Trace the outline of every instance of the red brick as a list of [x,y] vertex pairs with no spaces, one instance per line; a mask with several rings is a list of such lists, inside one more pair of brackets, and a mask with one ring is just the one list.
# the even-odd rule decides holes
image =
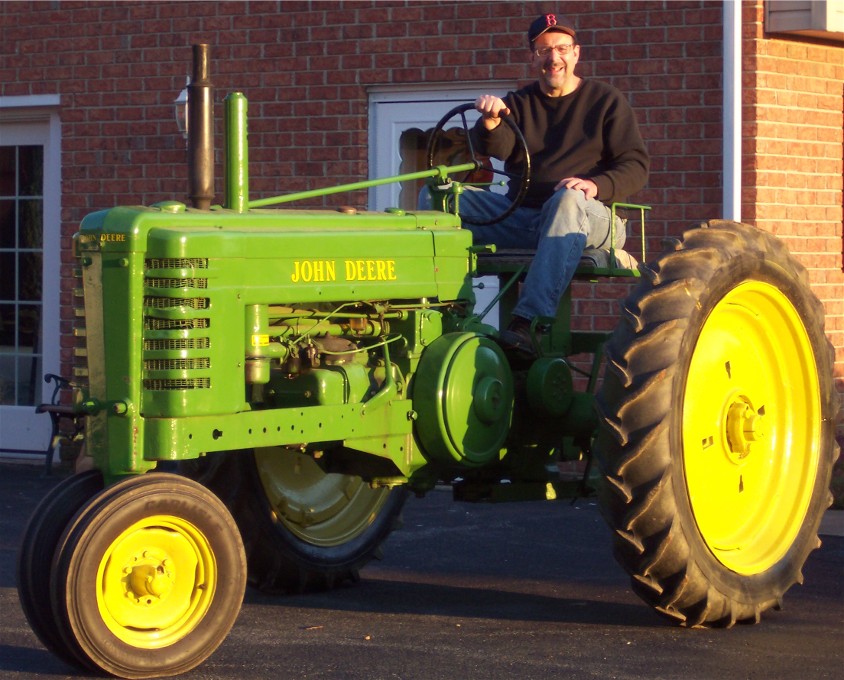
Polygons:
[[[342,10],[349,18],[339,32],[331,21],[333,6],[307,2],[221,2],[204,6],[203,16],[194,16],[192,3],[4,3],[1,12],[20,20],[0,25],[0,45],[16,48],[0,55],[0,91],[5,96],[52,92],[62,96],[63,193],[62,230],[71,233],[86,210],[127,197],[144,203],[172,194],[173,177],[184,177],[184,148],[172,127],[172,102],[190,68],[190,44],[204,39],[212,45],[212,76],[219,95],[240,88],[249,95],[252,157],[261,161],[253,172],[255,191],[278,192],[279,176],[289,188],[307,188],[324,183],[324,160],[338,164],[337,175],[357,180],[366,175],[367,85],[463,83],[467,86],[501,79],[524,83],[529,77],[524,33],[529,20],[548,8],[542,3],[407,3],[392,1],[347,3]],[[714,216],[721,211],[721,7],[709,2],[662,3],[648,2],[569,6],[584,44],[580,74],[613,82],[630,96],[653,158],[650,186],[639,195],[656,205],[649,227],[655,234],[678,233],[690,220]],[[764,37],[762,0],[743,3],[745,47],[743,65],[743,214],[763,226],[813,239],[800,247],[825,254],[814,265],[813,281],[822,283],[825,304],[844,297],[842,274],[842,49],[833,45]],[[589,327],[600,327],[614,316],[593,305],[595,292],[590,290],[580,311]],[[836,320],[839,345],[844,315],[839,308]],[[130,168],[119,160],[131,153]],[[138,182],[139,168],[150,168]]]

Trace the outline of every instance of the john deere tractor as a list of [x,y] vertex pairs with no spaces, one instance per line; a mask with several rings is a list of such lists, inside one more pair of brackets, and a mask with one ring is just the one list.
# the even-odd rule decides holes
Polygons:
[[[806,271],[774,236],[744,224],[717,220],[692,226],[654,257],[638,252],[638,267],[620,252],[589,253],[577,276],[635,283],[613,333],[581,332],[571,325],[571,290],[565,293],[556,319],[542,319],[532,359],[511,356],[500,348],[488,305],[476,305],[474,276],[499,276],[498,306],[505,324],[531,253],[496,252],[495,244],[475,244],[459,218],[459,198],[482,161],[435,165],[437,139],[453,120],[466,127],[465,105],[448,114],[433,131],[429,167],[408,175],[259,200],[249,199],[246,100],[239,92],[226,97],[226,205],[210,205],[208,186],[211,132],[206,64],[200,57],[190,89],[193,206],[174,201],[104,210],[85,217],[74,240],[84,293],[87,384],[73,404],[85,423],[85,446],[93,468],[65,479],[42,500],[25,531],[18,563],[19,595],[28,620],[45,646],[68,663],[130,679],[179,674],[199,665],[223,642],[238,614],[246,585],[275,593],[329,587],[357,576],[399,522],[406,495],[450,484],[458,501],[553,499],[571,494],[558,464],[585,456],[617,554],[639,596],[661,613],[685,626],[722,626],[758,621],[764,611],[778,606],[818,542],[818,524],[828,504],[837,404],[832,379],[833,352],[824,332],[822,306],[809,288]],[[416,212],[291,209],[280,205],[386,183],[426,179],[435,209]],[[623,209],[644,229],[645,205]],[[527,186],[529,162],[523,175],[504,180]]]

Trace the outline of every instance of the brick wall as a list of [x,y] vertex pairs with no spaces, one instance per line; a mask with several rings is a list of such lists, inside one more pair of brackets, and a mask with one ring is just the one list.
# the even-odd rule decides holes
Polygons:
[[[387,0],[340,3],[300,2],[127,3],[123,2],[0,2],[0,95],[60,94],[62,98],[64,277],[71,277],[70,238],[85,213],[120,203],[151,203],[166,199],[185,199],[187,188],[184,142],[175,130],[172,103],[190,70],[192,43],[211,44],[211,75],[217,92],[217,155],[222,147],[222,96],[237,89],[249,98],[251,191],[253,198],[359,180],[367,176],[367,88],[371,86],[526,80],[525,26],[538,14],[558,11],[558,2],[403,2]],[[695,221],[721,216],[722,3],[708,0],[564,3],[582,42],[580,74],[611,81],[630,97],[652,156],[652,174],[647,188],[634,198],[655,207],[649,217],[650,249]],[[829,313],[831,333],[842,360],[841,203],[841,48],[766,39],[761,32],[761,0],[745,2],[746,87],[761,86],[757,103],[747,100],[744,136],[765,132],[757,145],[746,141],[744,219],[783,235],[808,266]],[[779,68],[808,70],[800,85],[829,89],[812,93],[812,112],[829,127],[829,148],[798,136],[777,137],[769,123],[774,113],[789,116],[783,97],[796,88]],[[592,286],[577,286],[575,313],[583,328],[613,328],[625,285]],[[771,179],[796,152],[818,165],[800,181],[824,181],[822,200],[809,201],[799,187],[788,186],[788,201]],[[363,193],[328,197],[327,204],[364,204]],[[70,326],[72,301],[67,293],[62,319]],[[838,148],[835,152],[836,82]],[[766,97],[781,97],[773,106]]]
[[844,46],[837,44],[764,36],[764,4],[759,0],[744,6],[744,57],[743,148],[744,164],[743,219],[782,238],[792,252],[808,269],[812,288],[825,305],[827,333],[836,349],[835,375],[840,386],[844,381],[844,235],[844,88]]

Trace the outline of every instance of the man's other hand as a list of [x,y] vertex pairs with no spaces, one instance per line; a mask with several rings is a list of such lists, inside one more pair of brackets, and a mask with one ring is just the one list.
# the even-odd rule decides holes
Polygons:
[[587,199],[591,199],[596,197],[598,193],[598,188],[593,180],[574,177],[562,179],[555,187],[554,192],[563,188],[583,191]]

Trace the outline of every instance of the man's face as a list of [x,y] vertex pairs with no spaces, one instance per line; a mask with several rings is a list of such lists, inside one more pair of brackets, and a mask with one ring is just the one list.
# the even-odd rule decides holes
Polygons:
[[[574,68],[579,59],[580,47],[573,44],[573,38],[568,34],[557,31],[547,31],[534,41],[531,61],[531,65],[536,74],[542,90],[545,94],[552,96],[560,96],[569,93],[574,90],[577,83],[577,78],[574,73]],[[568,46],[567,54],[562,54],[555,48],[559,46]],[[537,54],[537,51],[546,52],[548,54]]]

